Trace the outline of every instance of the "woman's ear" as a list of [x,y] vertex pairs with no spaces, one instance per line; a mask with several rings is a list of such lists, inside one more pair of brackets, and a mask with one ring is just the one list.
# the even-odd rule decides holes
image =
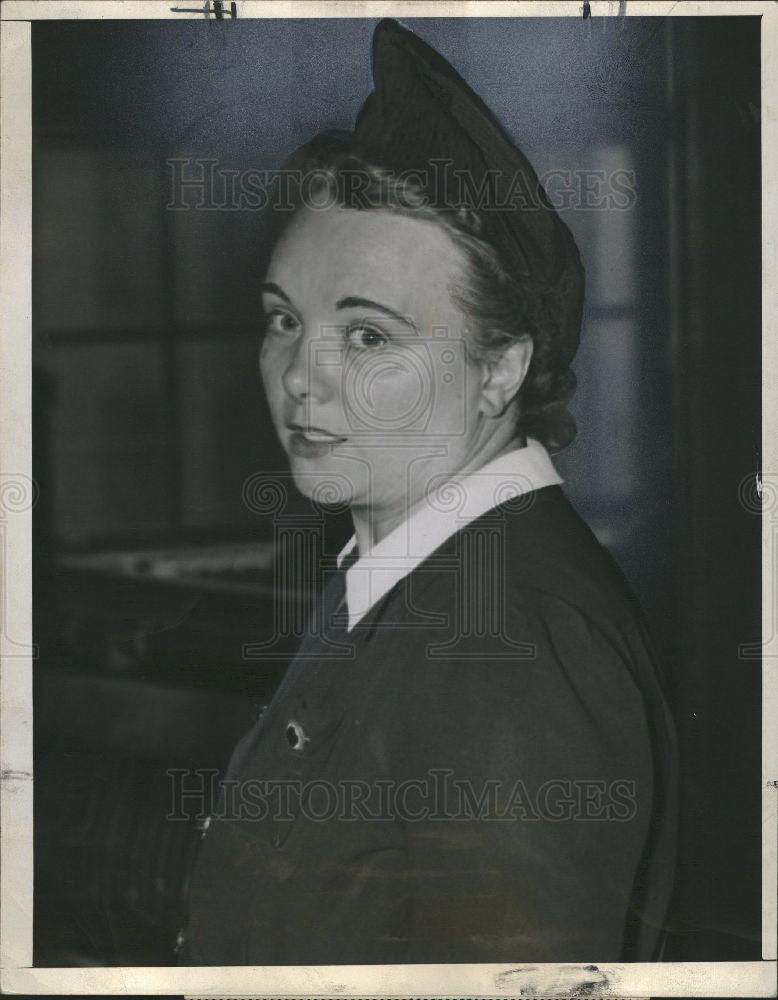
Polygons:
[[534,349],[532,340],[528,335],[511,343],[497,356],[483,363],[483,380],[481,394],[481,409],[487,416],[497,417],[503,414],[518,392],[526,376]]

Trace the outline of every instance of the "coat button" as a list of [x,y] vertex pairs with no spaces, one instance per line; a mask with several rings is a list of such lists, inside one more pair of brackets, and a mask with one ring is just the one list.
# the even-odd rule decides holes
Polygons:
[[173,949],[175,954],[180,954],[186,940],[186,935],[184,929],[179,929],[176,937],[175,944]]
[[285,732],[287,741],[292,749],[300,753],[310,740],[306,735],[300,723],[295,720],[290,720],[287,724]]
[[207,816],[202,819],[198,819],[195,824],[195,828],[200,834],[201,838],[204,838],[209,827],[211,822],[211,816]]

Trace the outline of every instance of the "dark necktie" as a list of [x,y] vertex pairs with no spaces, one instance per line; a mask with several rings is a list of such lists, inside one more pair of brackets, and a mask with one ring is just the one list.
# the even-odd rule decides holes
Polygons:
[[340,565],[333,570],[325,585],[321,604],[322,616],[320,623],[322,634],[326,639],[337,639],[342,637],[348,630],[349,621],[346,594],[346,575],[349,569],[359,558],[359,547],[355,544],[353,548],[342,560]]

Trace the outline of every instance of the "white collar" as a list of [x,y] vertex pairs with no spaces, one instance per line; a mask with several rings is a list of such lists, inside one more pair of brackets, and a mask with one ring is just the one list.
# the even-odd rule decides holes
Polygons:
[[[536,440],[529,438],[525,446],[499,456],[474,472],[447,480],[416,505],[407,519],[356,561],[346,572],[346,594],[349,616],[349,631],[400,580],[404,578],[451,536],[484,513],[516,496],[563,482],[557,472],[545,447]],[[337,556],[338,566],[356,544],[355,534]]]

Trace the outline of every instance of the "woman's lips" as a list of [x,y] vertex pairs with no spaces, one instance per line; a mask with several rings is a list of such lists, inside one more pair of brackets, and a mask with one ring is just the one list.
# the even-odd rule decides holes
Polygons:
[[313,457],[326,454],[333,446],[343,442],[347,439],[318,427],[305,427],[291,423],[288,427],[291,432],[289,440],[289,451],[300,457]]
[[314,429],[297,432],[302,434],[308,441],[328,442],[335,442],[345,440],[342,438],[325,431]]

